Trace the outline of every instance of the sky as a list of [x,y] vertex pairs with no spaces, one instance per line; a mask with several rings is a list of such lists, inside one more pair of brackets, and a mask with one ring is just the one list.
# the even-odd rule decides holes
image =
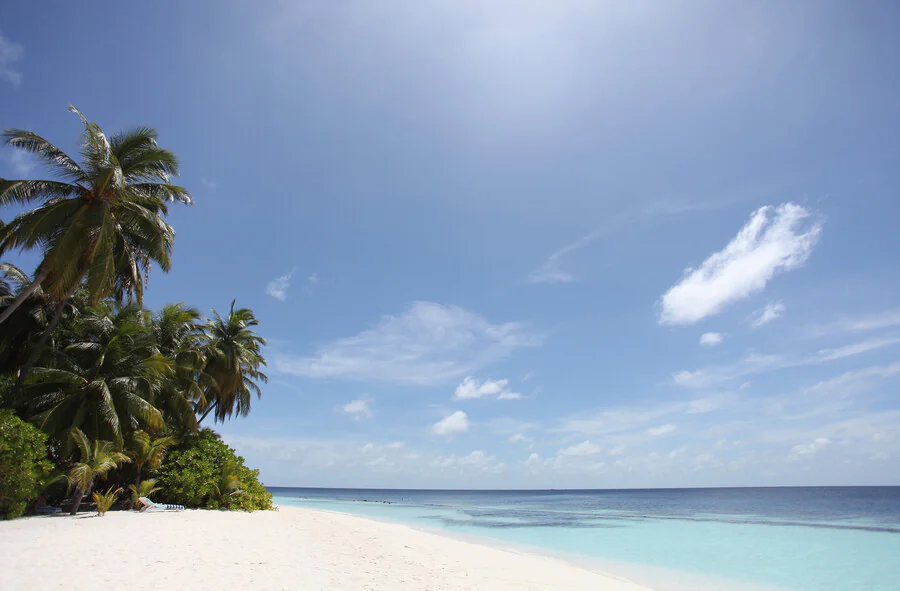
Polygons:
[[[144,301],[151,306],[180,301],[224,312],[233,300],[256,311],[266,346],[268,382],[248,417],[214,426],[269,485],[418,488],[568,488],[900,484],[900,200],[900,36],[900,7],[890,0],[855,3],[820,0],[648,2],[558,1],[260,2],[10,3],[0,23],[0,126],[30,129],[75,152],[80,121],[65,109],[71,102],[108,132],[144,124],[157,127],[161,145],[176,152],[195,206],[174,208],[169,220],[177,232],[172,271],[153,273]],[[0,151],[0,177],[39,178],[43,169],[5,146]],[[33,270],[35,252],[10,259]]]

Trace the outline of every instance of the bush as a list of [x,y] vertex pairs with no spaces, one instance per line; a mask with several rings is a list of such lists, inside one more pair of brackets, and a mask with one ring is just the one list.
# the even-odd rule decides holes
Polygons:
[[258,480],[259,471],[247,468],[242,457],[237,456],[234,450],[221,441],[216,433],[209,429],[203,429],[198,436],[187,439],[178,448],[172,449],[156,473],[161,502],[184,505],[190,507],[239,509],[247,511],[272,509],[272,496]]
[[35,498],[53,470],[53,465],[47,458],[47,436],[32,425],[18,418],[11,409],[0,410],[0,511],[5,512],[7,519],[23,515],[28,502]]

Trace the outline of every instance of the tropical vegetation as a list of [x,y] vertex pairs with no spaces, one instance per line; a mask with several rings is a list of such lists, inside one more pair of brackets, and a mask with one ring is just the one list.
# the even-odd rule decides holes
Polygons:
[[[186,303],[167,304],[154,312],[142,304],[151,268],[170,270],[176,232],[166,221],[170,203],[192,204],[188,190],[171,182],[179,171],[177,156],[158,145],[155,129],[139,127],[109,136],[72,106],[82,125],[79,159],[71,157],[38,134],[13,128],[3,134],[8,145],[30,153],[46,165],[46,179],[0,180],[0,208],[11,205],[21,212],[6,223],[0,221],[0,259],[16,251],[33,250],[40,256],[32,274],[6,261],[0,263],[0,512],[11,518],[25,512],[30,504],[65,503],[73,515],[91,497],[100,516],[117,503],[129,507],[140,495],[194,507],[253,509],[271,508],[271,498],[252,470],[211,429],[199,427],[204,420],[217,423],[249,414],[252,397],[262,395],[265,341],[256,331],[259,323],[251,310],[234,305],[222,316],[213,309],[208,320]],[[99,481],[107,481],[106,491],[95,490]]]
[[0,511],[5,512],[8,517],[16,517],[24,514],[27,502],[36,496],[41,486],[52,473],[54,466],[47,458],[47,436],[34,426],[20,419],[9,409],[2,409],[0,413]]
[[222,441],[212,429],[202,429],[197,436],[193,436],[182,446],[171,451],[165,459],[157,473],[163,497],[169,502],[191,506],[251,510],[271,508],[271,496],[258,480],[258,470],[252,470],[244,465],[244,459]]

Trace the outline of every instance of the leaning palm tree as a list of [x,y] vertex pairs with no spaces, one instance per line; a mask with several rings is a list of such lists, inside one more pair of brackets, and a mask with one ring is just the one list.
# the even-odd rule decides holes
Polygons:
[[[107,137],[96,123],[90,122],[72,105],[68,108],[82,119],[83,127],[80,164],[41,136],[21,129],[9,129],[4,133],[7,145],[33,153],[49,166],[53,180],[0,180],[0,206],[39,204],[35,209],[21,214],[0,228],[0,255],[11,250],[41,248],[42,256],[33,280],[0,315],[2,324],[38,286],[56,302],[56,312],[36,349],[42,349],[48,336],[57,326],[65,302],[83,281],[93,303],[109,295],[142,301],[144,280],[154,262],[165,272],[169,271],[175,232],[164,220],[169,202],[192,203],[185,188],[169,183],[170,177],[178,175],[178,161],[173,153],[158,146],[156,130],[142,127]],[[26,375],[34,362],[33,358],[22,370]]]
[[135,488],[140,488],[143,466],[149,466],[153,468],[158,468],[164,458],[169,447],[177,443],[177,438],[169,436],[155,438],[143,430],[139,430],[134,433],[130,447],[126,453],[134,463],[136,470]]
[[249,412],[253,392],[260,398],[262,393],[256,380],[266,383],[269,378],[258,369],[267,364],[260,350],[266,343],[265,339],[256,335],[251,328],[259,324],[251,310],[246,308],[235,309],[233,300],[228,316],[224,319],[213,309],[214,318],[208,320],[204,330],[207,340],[205,373],[208,377],[203,404],[197,405],[197,412],[201,414],[198,424],[210,413],[214,411],[214,420],[223,422],[235,413],[245,417]]
[[116,451],[111,441],[90,441],[80,429],[74,428],[71,432],[71,436],[80,452],[80,461],[74,464],[68,473],[69,486],[74,490],[72,499],[73,503],[70,511],[70,515],[76,515],[83,496],[90,494],[95,481],[99,478],[104,478],[109,471],[115,469],[121,464],[129,462],[129,458],[123,453]]

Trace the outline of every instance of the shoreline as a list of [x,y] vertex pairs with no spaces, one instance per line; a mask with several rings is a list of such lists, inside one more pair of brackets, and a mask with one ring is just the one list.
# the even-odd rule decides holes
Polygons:
[[[344,516],[384,524],[401,526],[415,531],[466,544],[498,550],[520,556],[545,558],[561,562],[571,567],[588,571],[624,583],[636,585],[643,591],[664,591],[638,582],[601,567],[596,562],[585,557],[557,552],[538,547],[516,544],[488,536],[480,536],[445,530],[438,527],[431,527],[378,516],[362,515],[330,509],[286,505],[273,503],[277,510],[288,510],[301,509],[339,516]],[[644,568],[640,565],[630,565],[634,567]]]
[[[242,586],[255,589],[291,589],[354,590],[361,589],[408,590],[495,589],[500,591],[535,590],[658,591],[611,574],[600,572],[546,555],[466,541],[403,524],[332,511],[280,505],[277,510],[250,513],[195,510],[167,513],[109,512],[104,518],[85,513],[77,516],[36,516],[0,523],[0,569],[4,574],[0,589],[69,589],[76,572],[80,588],[113,589],[140,579],[143,586],[162,589],[194,589]],[[121,539],[125,544],[101,545],[94,540]]]
[[340,516],[345,516],[379,523],[396,525],[420,532],[476,546],[494,549],[526,557],[539,557],[561,562],[575,569],[585,570],[610,579],[633,585],[642,591],[720,591],[725,588],[731,591],[789,591],[784,588],[722,578],[711,575],[702,575],[668,568],[562,552],[534,545],[520,544],[489,536],[464,533],[443,529],[438,526],[429,527],[422,524],[409,522],[384,516],[366,515],[329,508],[310,507],[303,505],[286,505],[277,501],[290,499],[275,496],[274,506],[280,510],[302,509]]

